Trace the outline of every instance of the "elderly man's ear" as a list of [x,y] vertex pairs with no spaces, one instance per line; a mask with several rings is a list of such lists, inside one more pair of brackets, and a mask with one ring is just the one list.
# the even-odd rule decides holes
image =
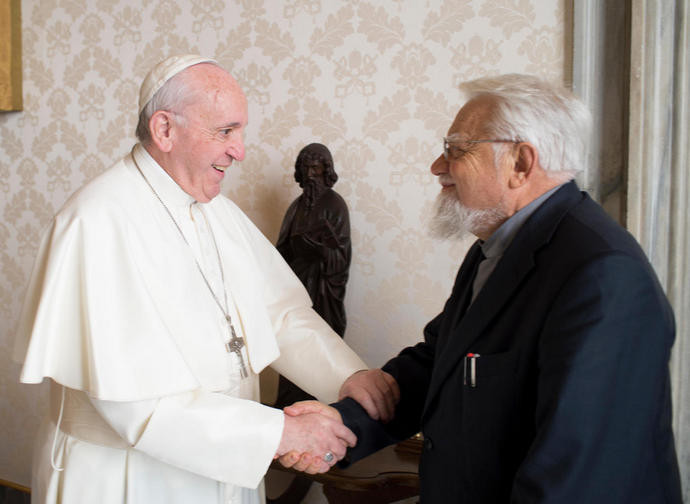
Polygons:
[[540,169],[537,149],[531,143],[523,142],[516,146],[516,151],[513,155],[514,162],[509,182],[511,189],[516,189],[526,184],[535,173]]
[[172,115],[168,112],[160,110],[153,114],[149,121],[149,129],[151,133],[152,141],[159,150],[163,152],[170,152],[173,144],[172,137]]

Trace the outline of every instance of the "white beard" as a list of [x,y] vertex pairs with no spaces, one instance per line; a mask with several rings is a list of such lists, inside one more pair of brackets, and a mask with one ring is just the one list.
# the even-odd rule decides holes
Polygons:
[[460,203],[455,192],[439,192],[434,204],[434,214],[429,226],[429,232],[432,237],[442,239],[462,239],[468,232],[476,236],[486,230],[505,220],[505,214],[500,208],[478,209],[472,209]]

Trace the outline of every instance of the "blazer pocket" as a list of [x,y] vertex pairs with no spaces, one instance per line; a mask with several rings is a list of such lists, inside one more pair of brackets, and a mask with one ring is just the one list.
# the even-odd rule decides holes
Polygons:
[[[461,430],[465,439],[474,439],[483,450],[492,449],[486,447],[495,445],[506,450],[512,442],[511,438],[520,433],[515,431],[520,424],[517,420],[521,413],[520,392],[524,384],[519,370],[520,352],[516,350],[507,352],[494,354],[480,354],[475,363],[474,386],[472,386],[471,378],[470,360],[466,359],[466,379],[463,384],[461,399]],[[480,456],[477,452],[472,456]]]
[[517,349],[507,352],[492,354],[482,354],[474,359],[474,369],[470,356],[464,359],[462,372],[462,413],[464,421],[470,424],[487,422],[487,418],[495,418],[495,415],[509,415],[517,406],[516,402],[522,386],[521,382],[522,378],[519,373],[520,353]]
[[[511,350],[513,351],[491,354],[481,354],[474,359],[474,373],[472,371],[472,359],[467,356],[464,360],[464,364],[465,384],[471,388],[477,388],[484,384],[495,382],[502,376],[511,376],[517,374],[520,358],[520,354],[519,350]],[[474,381],[471,379],[474,374]]]

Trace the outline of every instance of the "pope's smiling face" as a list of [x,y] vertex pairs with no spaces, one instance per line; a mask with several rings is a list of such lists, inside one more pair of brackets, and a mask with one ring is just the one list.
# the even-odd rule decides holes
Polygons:
[[183,77],[187,80],[188,88],[195,91],[193,95],[179,111],[170,115],[173,133],[170,165],[165,169],[184,191],[200,202],[208,202],[220,193],[220,188],[225,172],[234,160],[241,161],[244,157],[243,132],[248,120],[247,101],[237,82],[224,70],[212,64],[200,64],[188,69]]

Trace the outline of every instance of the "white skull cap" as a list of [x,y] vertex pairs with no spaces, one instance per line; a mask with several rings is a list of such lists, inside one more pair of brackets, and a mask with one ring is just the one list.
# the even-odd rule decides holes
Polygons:
[[198,55],[192,54],[171,56],[157,64],[147,75],[144,79],[141,86],[139,96],[139,115],[158,90],[170,79],[183,70],[191,66],[202,63],[213,63],[218,64],[216,60]]

